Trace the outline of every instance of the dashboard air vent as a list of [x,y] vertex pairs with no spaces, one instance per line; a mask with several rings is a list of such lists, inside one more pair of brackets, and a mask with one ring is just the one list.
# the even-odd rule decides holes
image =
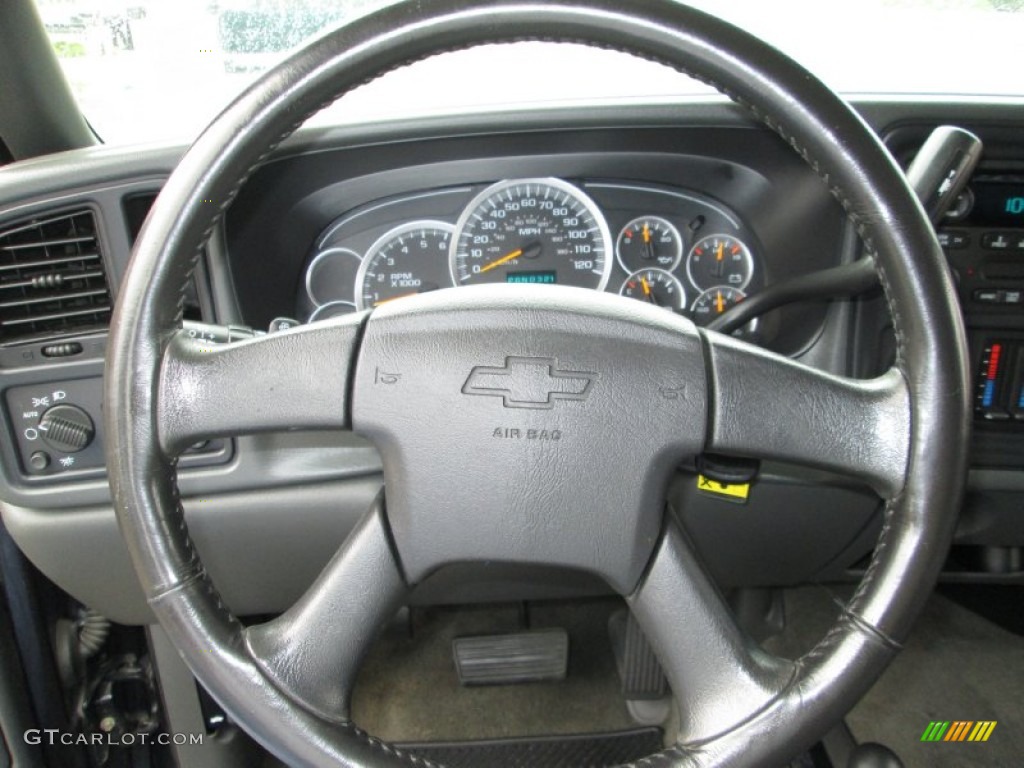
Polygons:
[[31,338],[46,338],[107,327],[111,311],[111,298],[98,239],[94,214],[87,209],[37,218],[0,229],[0,343]]

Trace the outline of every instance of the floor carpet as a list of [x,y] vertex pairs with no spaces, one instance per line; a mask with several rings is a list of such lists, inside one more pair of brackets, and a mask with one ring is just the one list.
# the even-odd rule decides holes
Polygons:
[[397,628],[388,631],[376,644],[362,667],[353,696],[353,719],[365,730],[389,741],[449,741],[621,730],[636,727],[628,715],[621,695],[607,630],[608,616],[620,603],[613,601],[587,601],[579,603],[542,604],[529,609],[530,628],[563,627],[568,631],[570,644],[569,667],[565,682],[466,688],[459,684],[452,659],[451,642],[455,637],[518,631],[523,626],[518,606],[500,608],[420,609],[414,615],[414,638]]
[[[858,741],[877,741],[893,749],[909,768],[1019,768],[1024,765],[1024,638],[1004,629],[940,594],[932,595],[904,649],[846,720]],[[791,625],[783,637],[768,641],[779,652],[797,653],[819,637],[836,612],[832,594],[822,588],[808,588],[786,592],[787,616]],[[931,721],[966,721],[993,720],[998,723],[986,743],[921,742],[921,736]],[[1024,612],[1024,589],[1015,593]]]
[[[456,610],[440,608],[417,611],[413,641],[407,631],[391,630],[376,644],[362,670],[353,701],[354,718],[368,731],[389,740],[418,741],[495,738],[617,730],[632,727],[619,690],[606,628],[607,617],[620,604],[612,600],[534,606],[529,613],[530,627],[563,626],[570,634],[570,669],[566,682],[478,688],[460,688],[451,658],[451,641],[455,636],[514,631],[522,627],[519,607]],[[877,741],[894,749],[908,768],[1017,768],[1024,766],[1024,639],[937,593],[930,600],[904,650],[847,719],[857,741]],[[786,592],[788,629],[765,644],[779,655],[798,656],[824,634],[836,613],[833,592],[819,586]],[[995,720],[998,724],[986,743],[921,743],[922,732],[934,720]]]

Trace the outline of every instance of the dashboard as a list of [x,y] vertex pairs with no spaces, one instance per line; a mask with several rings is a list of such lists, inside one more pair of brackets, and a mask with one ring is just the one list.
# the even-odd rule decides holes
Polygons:
[[648,185],[629,180],[566,180],[554,178],[504,179],[492,184],[412,191],[405,196],[375,201],[339,217],[318,237],[305,270],[297,306],[299,319],[306,322],[376,307],[417,293],[489,282],[557,284],[609,291],[692,317],[703,326],[756,290],[761,282],[760,255],[752,231],[720,203],[688,189]]
[[[247,180],[208,243],[184,305],[187,320],[223,328],[246,327],[263,332],[376,307],[418,293],[486,282],[576,285],[650,303],[706,324],[736,303],[786,279],[851,262],[861,255],[861,244],[826,186],[778,136],[753,123],[733,105],[711,102],[672,106],[597,107],[417,121],[355,128],[304,129],[287,141]],[[116,620],[139,624],[149,617],[122,544],[105,482],[101,400],[106,328],[134,238],[183,147],[152,147],[129,151],[98,148],[0,168],[0,247],[6,306],[0,341],[1,464],[3,521],[24,552],[59,586]],[[1024,413],[1024,147],[1019,107],[964,103],[857,103],[900,162],[908,162],[933,126],[950,121],[980,133],[987,147],[969,198],[938,231],[960,288],[978,390],[969,491],[947,577],[1022,582]],[[266,614],[288,607],[315,576],[381,488],[380,459],[372,445],[350,433],[288,431],[195,445],[179,466],[179,481],[193,537],[212,575],[236,614]],[[881,525],[880,502],[870,490],[845,478],[798,467],[763,464],[745,505],[710,497],[697,488],[695,466],[681,466],[668,497],[723,586],[783,585],[818,579],[857,579]],[[751,341],[832,373],[869,378],[890,366],[895,353],[890,319],[877,289],[854,300],[806,301],[769,312],[738,332]],[[456,566],[430,578],[416,597],[426,602],[592,594],[603,589],[584,575]]]

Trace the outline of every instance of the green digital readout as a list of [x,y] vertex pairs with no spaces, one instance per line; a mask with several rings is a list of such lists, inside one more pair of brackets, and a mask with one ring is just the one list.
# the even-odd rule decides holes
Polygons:
[[1024,223],[1024,181],[986,180],[972,184],[975,201],[970,221],[975,225],[1021,227]]
[[549,271],[526,271],[510,272],[506,274],[506,283],[533,284],[557,284],[557,273],[553,270]]

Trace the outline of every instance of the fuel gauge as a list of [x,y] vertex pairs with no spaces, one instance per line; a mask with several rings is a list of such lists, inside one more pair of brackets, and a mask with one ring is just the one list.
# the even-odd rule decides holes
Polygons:
[[679,311],[685,308],[685,291],[677,279],[667,272],[659,269],[651,268],[633,273],[626,280],[620,288],[620,295],[639,300],[673,311]]

